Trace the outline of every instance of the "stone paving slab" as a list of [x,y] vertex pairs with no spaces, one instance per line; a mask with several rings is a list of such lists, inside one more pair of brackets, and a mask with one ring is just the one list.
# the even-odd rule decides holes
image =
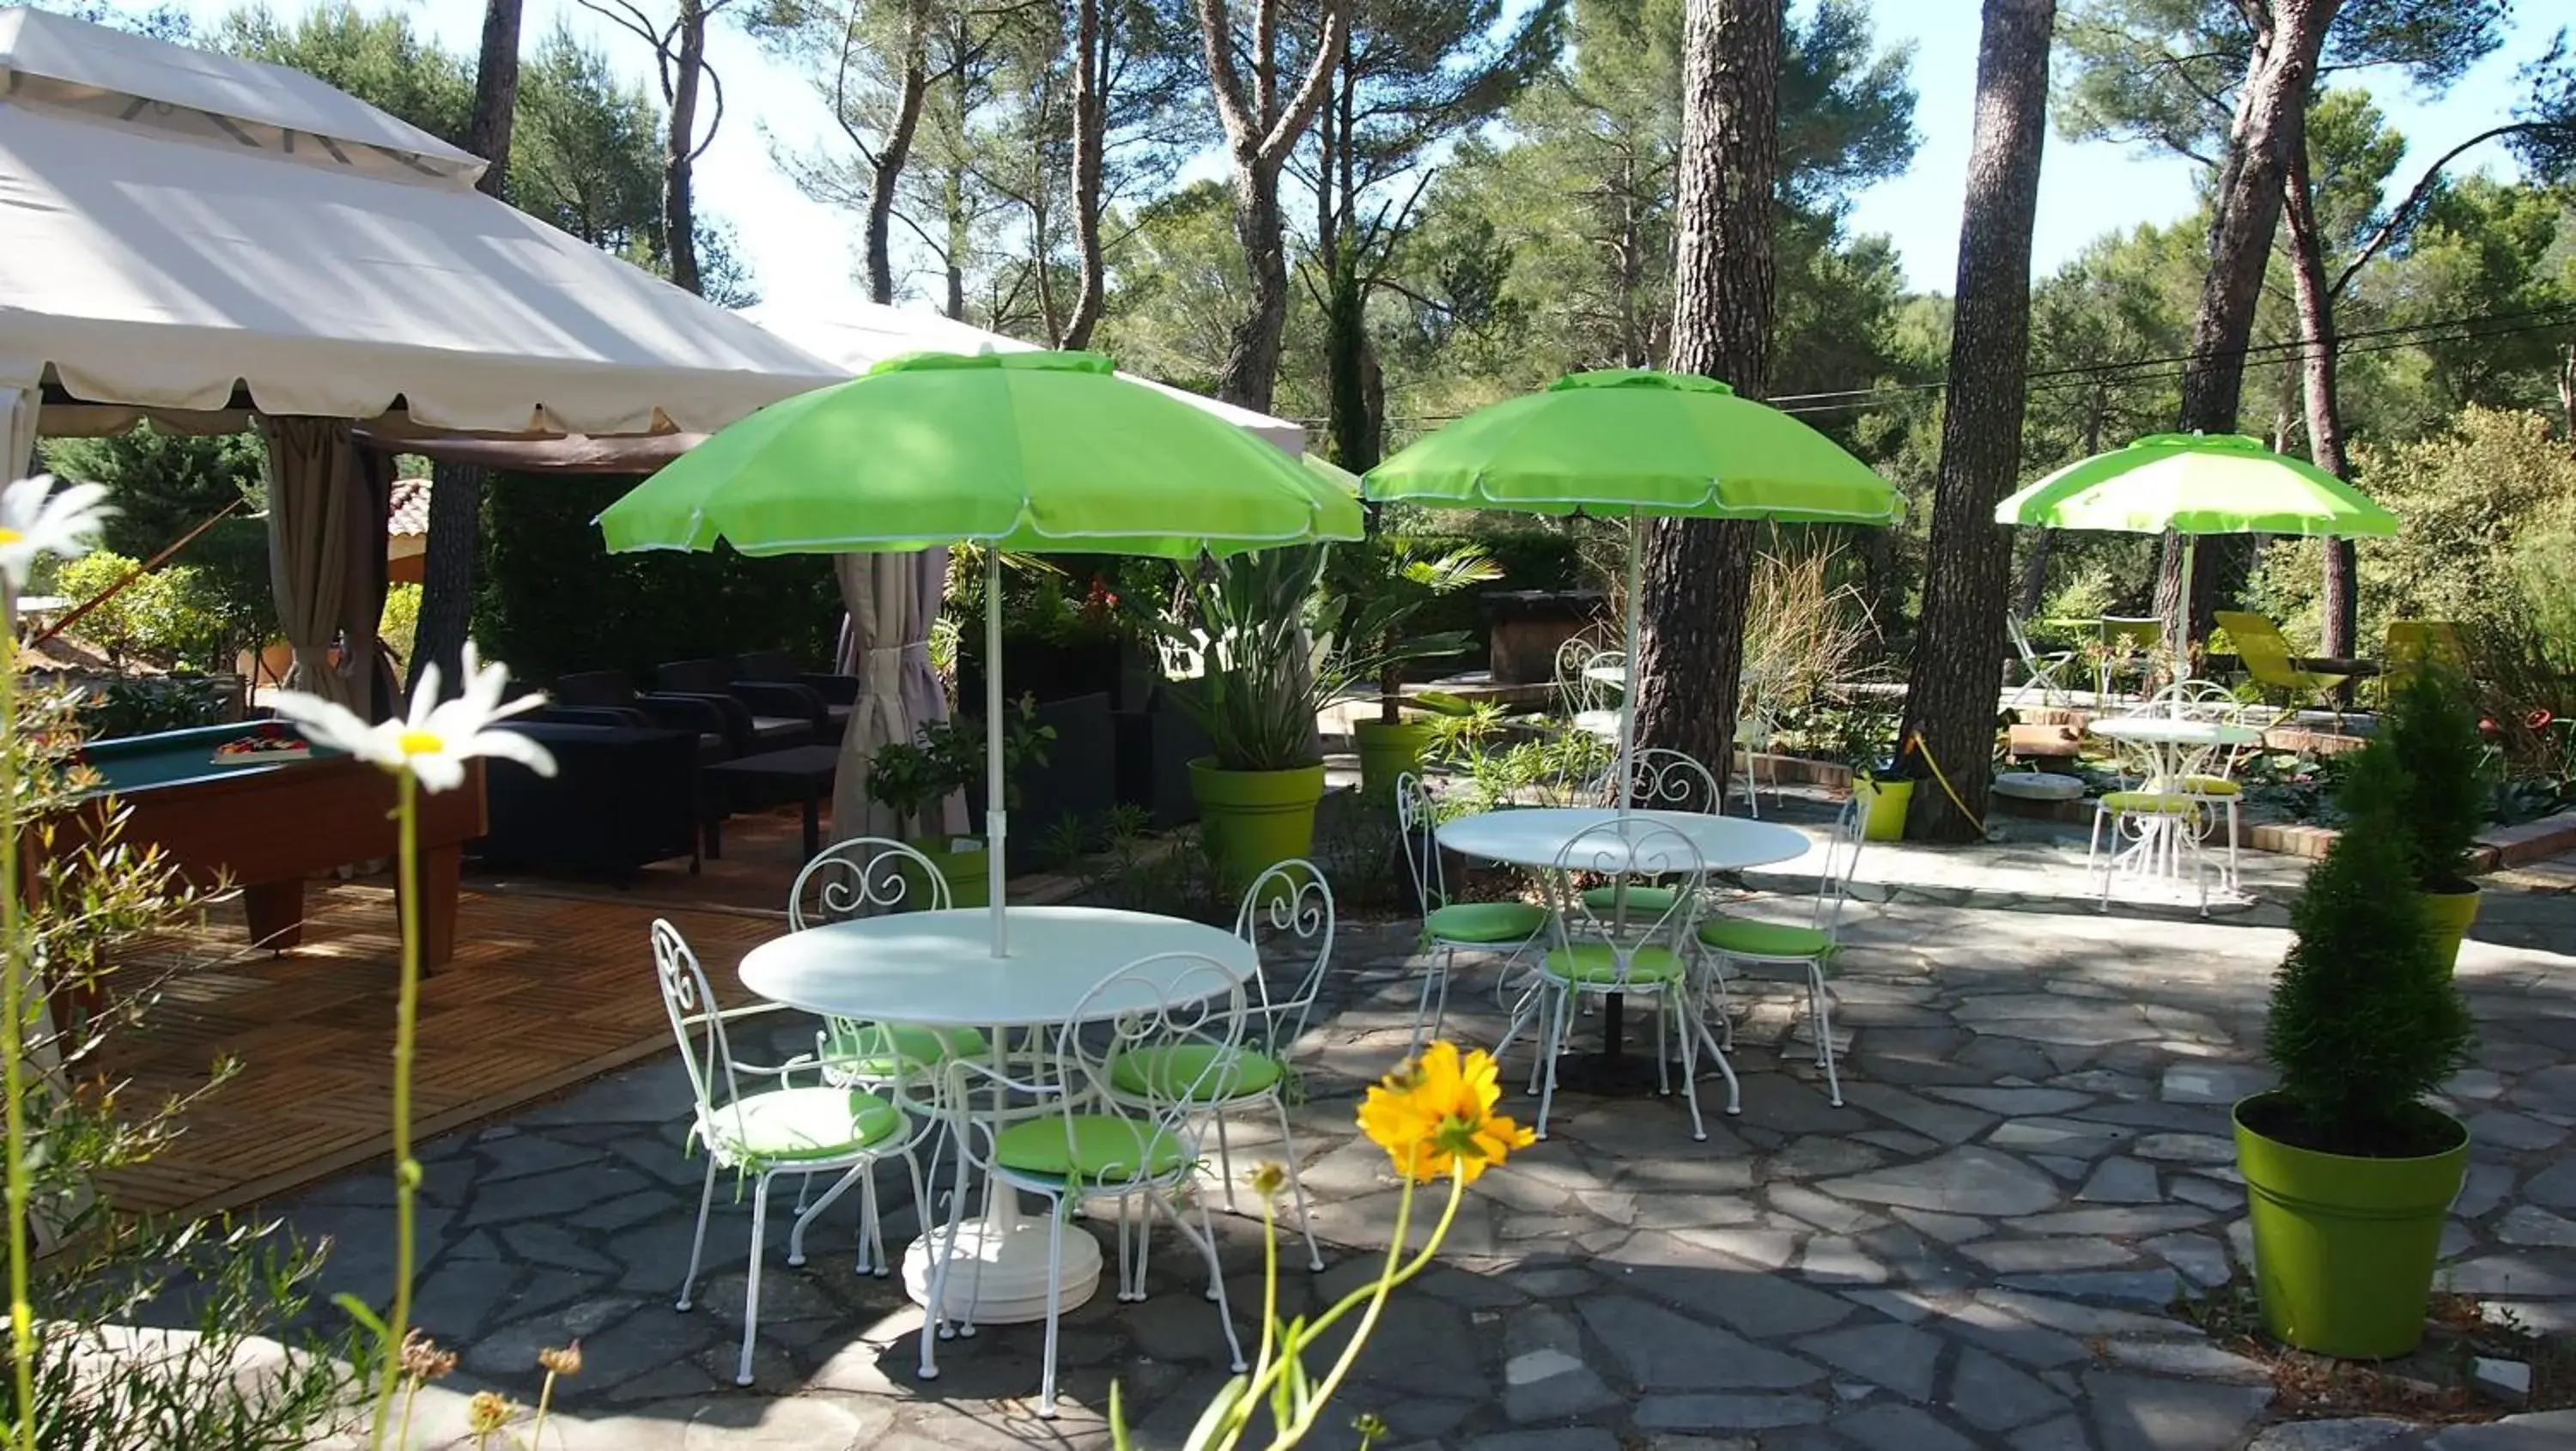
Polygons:
[[[1949,1447],[2126,1451],[2500,1451],[2576,1445],[2564,1413],[2462,1428],[2279,1426],[2259,1372],[2165,1311],[2171,1295],[2239,1268],[2244,1193],[2223,1150],[2227,1102],[2267,1082],[2258,1058],[2265,993],[2286,934],[2244,919],[2104,923],[2098,916],[1882,902],[1856,905],[1840,966],[1846,1107],[1830,1105],[1805,1045],[1755,1030],[1794,1013],[1795,992],[1755,989],[1737,1040],[1745,1113],[1728,1119],[1714,1078],[1701,1087],[1711,1138],[1694,1144],[1673,1101],[1560,1098],[1551,1136],[1478,1184],[1441,1267],[1404,1292],[1314,1445],[1351,1446],[1347,1415],[1383,1414],[1395,1445],[1509,1451],[1940,1451]],[[1062,1417],[1035,1418],[1040,1327],[995,1325],[941,1347],[938,1381],[915,1378],[921,1317],[894,1282],[852,1272],[853,1206],[817,1223],[805,1267],[785,1268],[772,1232],[755,1387],[733,1389],[748,1207],[718,1194],[697,1311],[670,1308],[695,1208],[698,1168],[679,1148],[688,1098],[674,1063],[621,1072],[513,1121],[439,1139],[426,1150],[420,1321],[466,1360],[422,1410],[444,1427],[473,1388],[533,1398],[533,1349],[581,1335],[590,1368],[561,1392],[560,1445],[578,1447],[1102,1446],[1109,1383],[1118,1381],[1145,1446],[1175,1446],[1226,1372],[1196,1259],[1163,1230],[1142,1306],[1099,1296],[1064,1320]],[[2466,953],[2460,972],[2484,1039],[2447,1106],[2490,1121],[2445,1245],[2452,1280],[2535,1326],[2576,1322],[2576,1176],[2562,1150],[2576,1116],[2576,959],[2488,940]],[[1286,1274],[1283,1312],[1307,1313],[1374,1273],[1397,1198],[1382,1154],[1351,1130],[1355,1097],[1402,1050],[1414,998],[1408,929],[1344,926],[1329,1017],[1304,1046],[1294,1131],[1329,1269]],[[386,1217],[381,1175],[354,1175],[272,1207],[338,1245],[322,1289],[381,1295]],[[1219,1215],[1220,1249],[1247,1336],[1261,1255],[1257,1220]],[[1452,996],[1454,1034],[1489,1042],[1503,1027],[1488,975],[1468,968]],[[2557,919],[2510,900],[2500,917],[2576,936],[2576,900],[2559,897]],[[884,1179],[890,1243],[918,1231],[908,1188]],[[1234,1136],[1240,1166],[1275,1134],[1247,1121]],[[798,1029],[745,1051],[795,1050]],[[1516,1051],[1504,1078],[1516,1090],[1529,1069]]]

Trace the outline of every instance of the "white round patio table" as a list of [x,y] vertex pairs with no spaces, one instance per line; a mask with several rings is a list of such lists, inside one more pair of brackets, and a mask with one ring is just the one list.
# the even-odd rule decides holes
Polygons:
[[[1613,807],[1532,807],[1473,813],[1442,823],[1435,832],[1440,846],[1464,855],[1537,869],[1555,869],[1578,836],[1623,817]],[[1627,811],[1624,817],[1676,832],[1695,850],[1701,870],[1718,871],[1771,864],[1803,856],[1811,847],[1806,837],[1788,826],[1704,813],[1646,809]],[[1559,1084],[1608,1093],[1652,1085],[1657,1076],[1630,1065],[1624,1051],[1623,994],[1607,994],[1603,1048],[1598,1059],[1560,1065]],[[1642,858],[1616,835],[1597,835],[1584,840],[1578,865],[1586,871],[1654,875],[1688,868],[1676,852],[1656,850],[1661,832],[1641,835]]]
[[[2211,768],[2217,752],[2260,744],[2263,731],[2238,723],[2142,713],[2089,721],[2088,734],[2145,748],[2153,781],[2177,782],[2189,777],[2220,774]],[[2137,874],[2178,879],[2185,846],[2182,823],[2159,815],[2144,822],[2136,844],[2114,854],[2113,863]],[[2222,885],[2235,891],[2236,813],[2232,800],[2226,807],[2229,855]]]
[[2132,715],[2090,721],[2086,728],[2089,733],[2110,739],[2136,742],[2155,746],[2209,749],[2224,746],[2248,746],[2260,743],[2263,734],[2259,729],[2241,724],[2160,716]]
[[[1080,1010],[1096,1021],[1166,1001],[1140,981],[1134,1002],[1086,998],[1108,975],[1162,954],[1190,954],[1216,962],[1240,980],[1250,979],[1258,965],[1254,947],[1231,932],[1201,922],[1079,905],[1010,907],[1009,956],[993,957],[990,909],[972,908],[872,916],[814,927],[762,943],[744,956],[738,972],[747,989],[766,1000],[821,1015],[917,1026],[979,1028],[999,1050],[1006,1030],[1060,1028]],[[1022,1214],[1016,1191],[988,1184],[984,1219],[957,1231],[957,1268],[948,1276],[948,1314],[965,1323],[1015,1323],[1043,1319],[1047,1310],[1047,1221]],[[1096,1291],[1100,1249],[1089,1234],[1068,1234],[1064,1239],[1059,1308],[1080,1306]],[[925,1230],[903,1256],[904,1285],[915,1302],[927,1304],[937,1238],[925,1212]],[[1198,965],[1184,957],[1165,965],[1174,987]]]

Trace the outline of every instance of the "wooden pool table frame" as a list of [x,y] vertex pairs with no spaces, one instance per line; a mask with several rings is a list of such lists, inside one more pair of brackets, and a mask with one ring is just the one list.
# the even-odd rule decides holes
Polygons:
[[[301,943],[307,877],[350,862],[398,856],[395,778],[373,765],[343,756],[238,768],[208,767],[209,775],[137,788],[114,798],[127,813],[125,842],[160,846],[190,882],[205,890],[224,882],[239,888],[253,943],[279,950]],[[468,760],[466,779],[457,790],[418,796],[422,966],[434,970],[453,956],[462,848],[488,829],[483,761]],[[97,830],[98,810],[93,804],[56,823],[51,851],[58,855],[77,850]]]

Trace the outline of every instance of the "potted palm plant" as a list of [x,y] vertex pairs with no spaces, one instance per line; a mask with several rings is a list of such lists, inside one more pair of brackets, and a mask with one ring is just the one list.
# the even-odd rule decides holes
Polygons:
[[2460,679],[2435,663],[2413,671],[2392,690],[2376,732],[2395,755],[2402,790],[2396,804],[2401,837],[2414,886],[2433,925],[2436,946],[2446,966],[2454,965],[2463,938],[2477,916],[2481,893],[2471,875],[2476,832],[2484,820],[2488,793],[2484,778],[2487,749],[2479,729],[2479,715]]
[[2463,1181],[2467,1129],[2423,1100],[2466,1063],[2473,1030],[2409,872],[2409,834],[2402,810],[2410,792],[2395,746],[2381,738],[2354,757],[2339,801],[2347,823],[2293,910],[2294,943],[2274,979],[2266,1049],[2280,1086],[2237,1103],[2233,1116],[2238,1165],[2248,1186],[2256,1281],[2266,1330],[2299,1349],[2342,1357],[2383,1358],[2410,1352],[2422,1335],[2444,1218]]
[[1212,754],[1189,764],[1208,846],[1232,879],[1245,882],[1275,862],[1303,856],[1311,849],[1316,809],[1326,785],[1316,715],[1347,679],[1335,666],[1334,653],[1313,644],[1330,633],[1308,614],[1327,551],[1317,544],[1237,554],[1189,573],[1185,585],[1195,626],[1167,625],[1177,645],[1200,655],[1200,674],[1172,683],[1171,696],[1209,737]]
[[1419,613],[1437,599],[1501,578],[1502,572],[1489,553],[1469,545],[1436,552],[1412,541],[1380,536],[1366,544],[1337,551],[1328,572],[1328,586],[1341,611],[1338,634],[1374,666],[1378,715],[1354,722],[1353,731],[1362,774],[1362,792],[1369,800],[1391,800],[1397,778],[1420,770],[1421,757],[1435,730],[1429,721],[1405,719],[1402,689],[1404,667],[1412,661],[1459,654],[1471,647],[1472,635],[1465,629],[1408,634]]

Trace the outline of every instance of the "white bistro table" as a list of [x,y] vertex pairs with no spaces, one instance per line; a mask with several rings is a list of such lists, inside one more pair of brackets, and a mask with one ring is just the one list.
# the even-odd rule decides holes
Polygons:
[[[1244,981],[1256,971],[1255,947],[1233,933],[1201,923],[1134,912],[1075,906],[1010,907],[1010,955],[994,958],[989,909],[971,908],[865,917],[806,929],[759,945],[744,957],[738,970],[745,986],[760,998],[817,1014],[916,1026],[983,1029],[999,1052],[1009,1029],[1054,1029],[1086,1010],[1104,1019],[1126,1009],[1158,1007],[1140,987],[1137,1002],[1085,1001],[1101,980],[1143,959],[1182,952],[1213,960]],[[988,1183],[983,1221],[959,1228],[956,1251],[962,1263],[948,1278],[948,1312],[966,1322],[1013,1323],[1043,1319],[1047,1309],[1047,1223],[1021,1214],[1015,1190]],[[1088,1233],[1063,1238],[1061,1309],[1086,1302],[1096,1287],[1101,1251]],[[904,1285],[914,1301],[927,1304],[937,1233],[923,1205],[924,1232],[903,1255]],[[1175,986],[1194,966],[1183,958],[1168,965]]]
[[[2261,744],[2263,731],[2240,723],[2147,714],[2138,714],[2093,720],[2086,727],[2088,734],[2140,747],[2146,755],[2152,782],[2179,782],[2189,776],[2218,774],[2211,768],[2218,752]],[[2179,871],[2178,840],[2167,835],[2182,830],[2181,824],[2159,817],[2149,820],[2139,841],[2116,858],[2134,872]],[[2234,891],[2235,813],[2231,803],[2228,812],[2230,862],[2224,886]]]
[[[1442,823],[1435,832],[1441,846],[1458,854],[1540,870],[1555,869],[1574,838],[1623,816],[1613,807],[1531,807],[1470,814]],[[1806,855],[1811,845],[1802,833],[1783,825],[1703,813],[1642,809],[1624,813],[1629,820],[1648,821],[1678,833],[1696,851],[1701,869],[1712,872],[1773,864]],[[1605,1010],[1603,1050],[1598,1058],[1559,1062],[1558,1083],[1589,1092],[1625,1091],[1656,1083],[1651,1064],[1631,1064],[1625,1055],[1622,995],[1611,994]],[[1683,862],[1662,863],[1650,847],[1643,862],[1621,856],[1622,844],[1616,837],[1596,837],[1586,841],[1582,863],[1586,870],[1649,875],[1682,869]]]

